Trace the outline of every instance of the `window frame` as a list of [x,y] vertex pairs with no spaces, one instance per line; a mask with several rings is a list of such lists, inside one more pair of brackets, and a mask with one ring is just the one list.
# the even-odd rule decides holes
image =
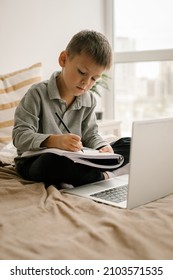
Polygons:
[[[153,50],[132,51],[126,52],[118,52],[114,51],[114,53],[113,59],[113,63],[112,67],[110,71],[110,76],[113,77],[114,75],[114,68],[116,64],[128,63],[145,62],[151,62],[158,61],[156,62],[169,61],[173,61],[173,49],[160,49],[155,50],[151,49]],[[116,0],[109,0],[105,1],[103,0],[104,2],[105,20],[105,33],[109,40],[112,45],[113,49],[114,50],[113,39],[113,37],[117,35],[116,34],[114,28],[114,5],[116,5]],[[115,114],[116,106],[115,102],[114,97],[115,95],[114,82],[112,78],[110,84],[110,88],[111,94],[109,94],[109,98],[105,98],[104,102],[105,104],[105,118],[111,119],[115,119]],[[112,104],[115,104],[115,106],[112,106]]]

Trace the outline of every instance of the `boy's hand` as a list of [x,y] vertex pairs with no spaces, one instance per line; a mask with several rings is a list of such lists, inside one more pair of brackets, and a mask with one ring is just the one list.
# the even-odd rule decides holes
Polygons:
[[80,136],[79,136],[75,134],[70,134],[72,133],[68,134],[60,135],[59,138],[57,142],[59,147],[58,148],[70,151],[79,151],[83,148]]
[[101,152],[105,152],[114,153],[114,152],[111,146],[110,145],[106,145],[108,146],[105,146],[98,150]]
[[71,134],[54,135],[50,135],[45,141],[44,140],[41,146],[43,147],[52,148],[57,148],[70,151],[79,151],[83,148],[80,136],[79,136],[75,134],[69,133]]

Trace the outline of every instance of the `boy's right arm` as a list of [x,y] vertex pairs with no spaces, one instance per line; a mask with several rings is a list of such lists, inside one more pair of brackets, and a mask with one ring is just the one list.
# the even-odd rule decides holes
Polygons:
[[52,109],[47,103],[42,106],[44,100],[41,100],[38,93],[35,88],[29,90],[23,98],[19,104],[17,108],[15,113],[13,133],[13,143],[17,150],[19,155],[28,150],[34,150],[45,147],[57,148],[72,151],[76,151],[81,150],[82,146],[81,140],[80,136],[71,133],[63,135],[57,124],[57,118],[55,115],[54,108]]

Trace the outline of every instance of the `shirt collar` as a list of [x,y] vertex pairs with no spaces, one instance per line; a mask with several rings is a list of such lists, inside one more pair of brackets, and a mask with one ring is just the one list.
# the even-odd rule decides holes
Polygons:
[[54,72],[51,76],[48,82],[48,94],[50,99],[61,99],[58,88],[57,87],[56,78],[59,74],[61,72]]

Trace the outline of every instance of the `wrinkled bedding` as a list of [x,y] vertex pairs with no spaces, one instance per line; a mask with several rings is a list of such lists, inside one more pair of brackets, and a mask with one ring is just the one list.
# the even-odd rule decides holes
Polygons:
[[132,210],[120,209],[68,194],[63,193],[57,189],[52,185],[45,189],[44,184],[27,181],[19,177],[12,166],[0,167],[0,259],[8,260],[25,259],[52,259],[67,260],[78,259],[83,260],[90,259],[118,259],[123,260],[136,259],[173,259],[173,195],[171,195],[159,200]]

